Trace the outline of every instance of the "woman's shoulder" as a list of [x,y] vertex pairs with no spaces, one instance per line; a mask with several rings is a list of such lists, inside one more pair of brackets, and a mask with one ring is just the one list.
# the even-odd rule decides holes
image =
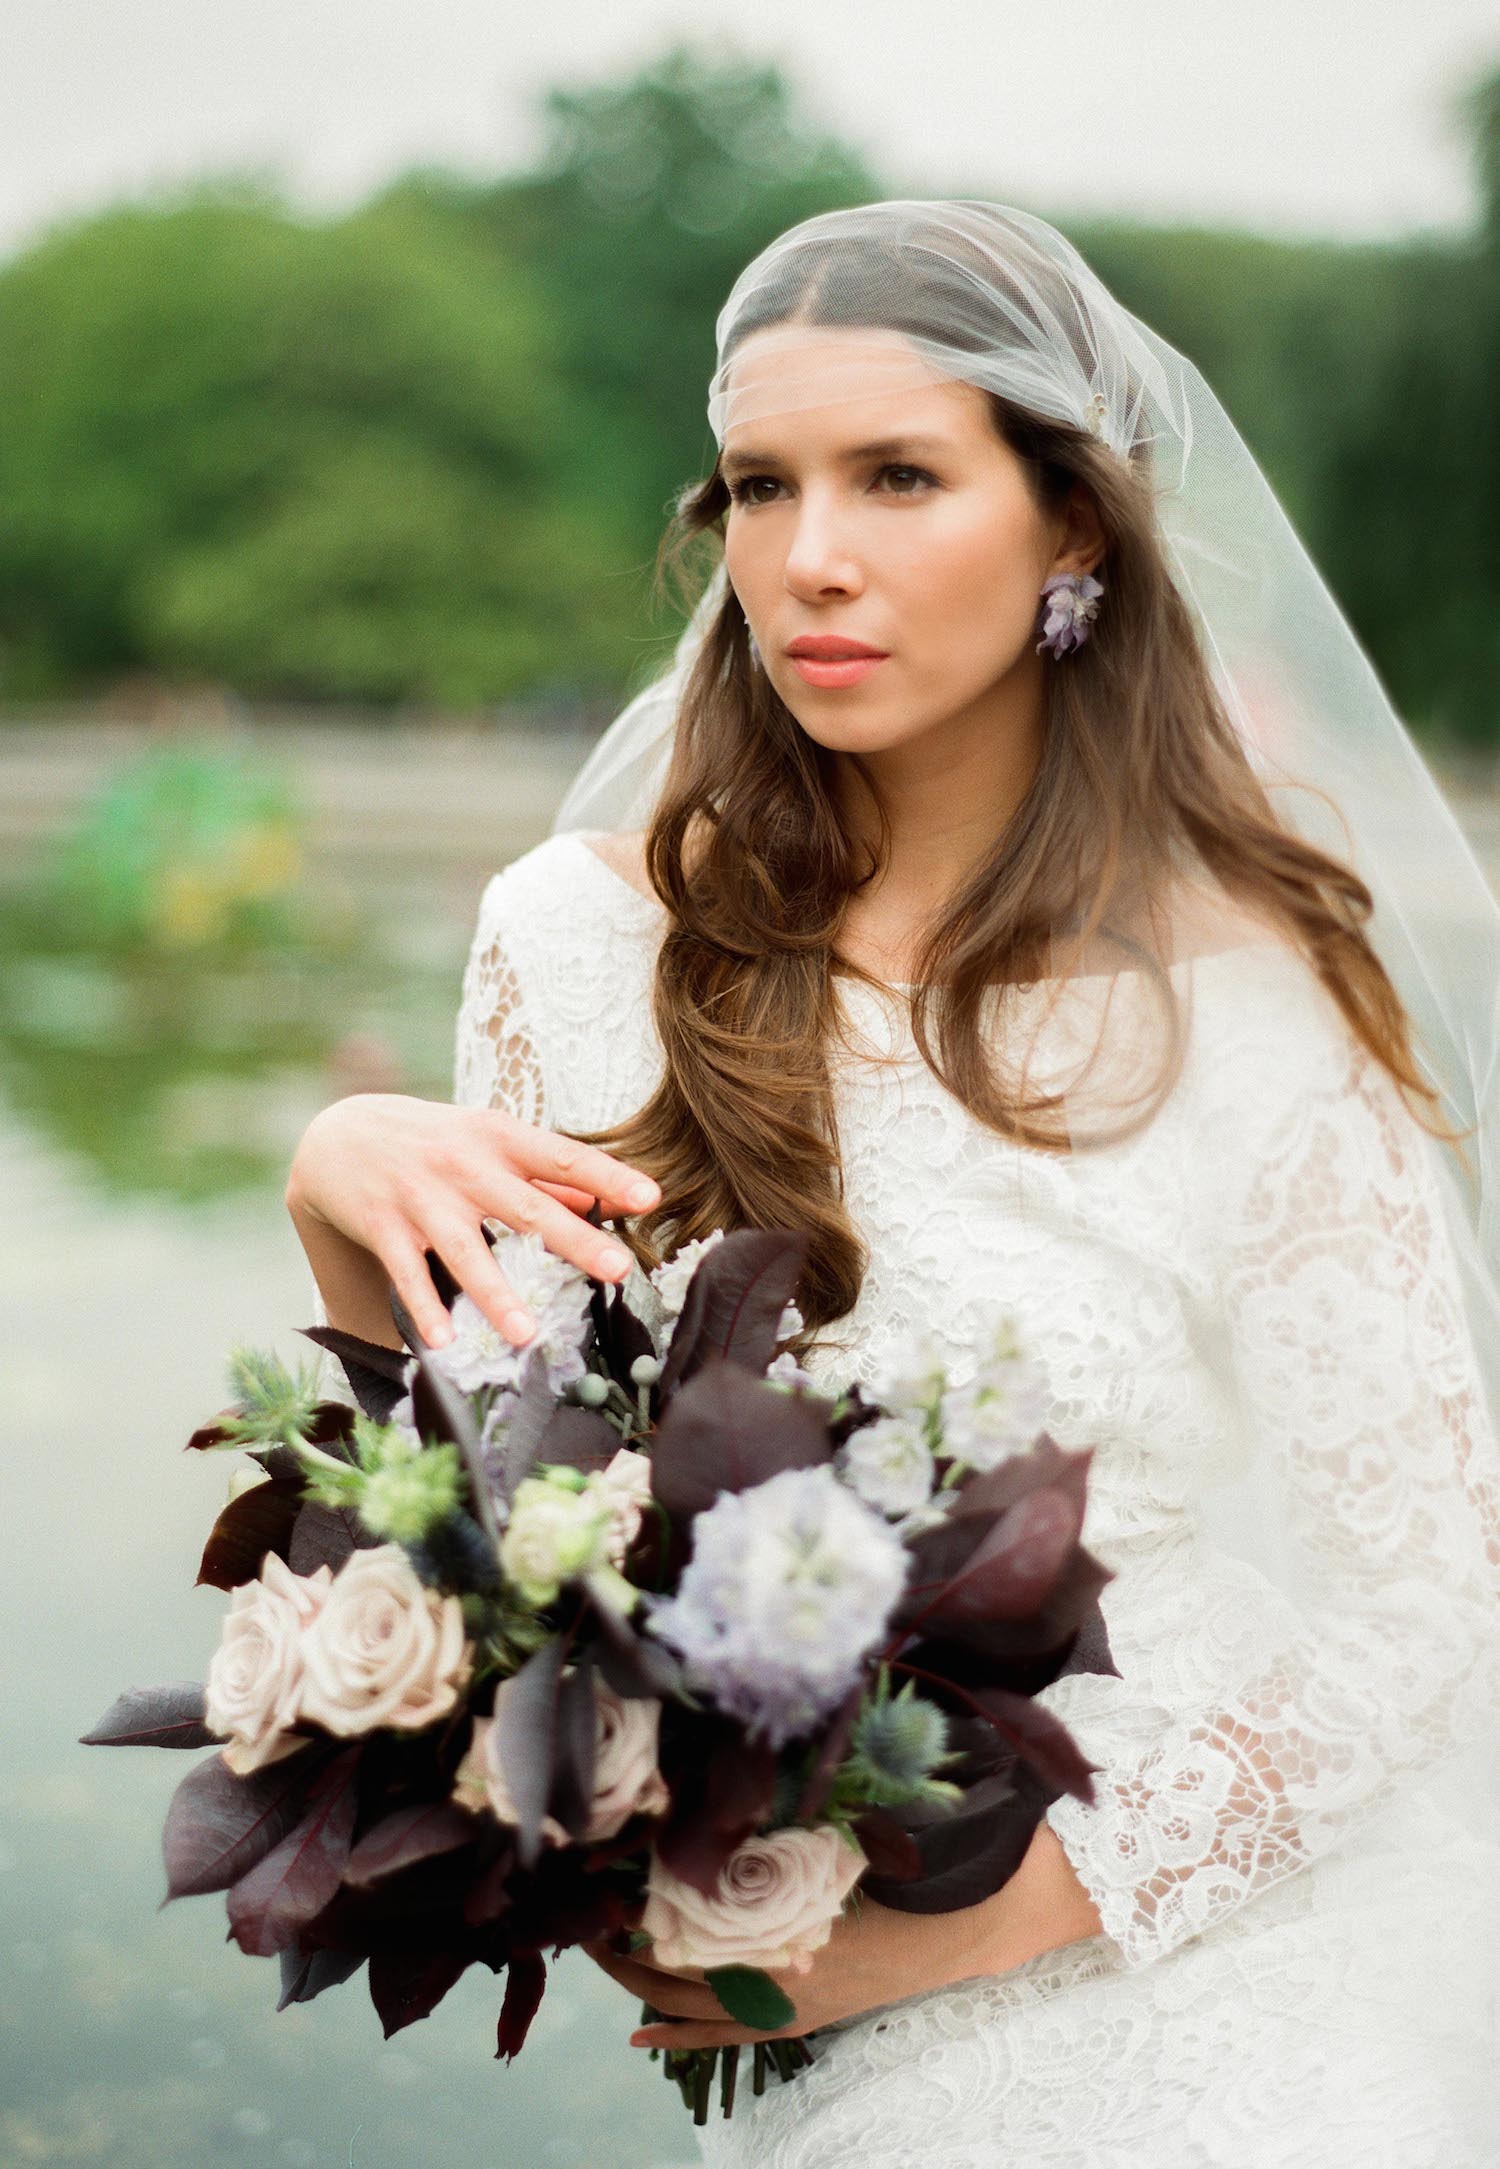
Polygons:
[[510,860],[489,879],[480,898],[473,948],[484,953],[502,953],[509,967],[541,996],[549,989],[573,988],[601,977],[631,978],[634,964],[653,955],[662,915],[658,901],[636,885],[627,839],[578,831],[563,831],[549,835]]

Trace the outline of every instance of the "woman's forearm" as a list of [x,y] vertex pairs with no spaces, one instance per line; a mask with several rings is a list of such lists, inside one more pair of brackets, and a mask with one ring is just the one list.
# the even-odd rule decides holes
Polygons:
[[369,1341],[399,1349],[405,1346],[391,1316],[388,1275],[384,1266],[375,1255],[320,1218],[309,1213],[288,1196],[288,1210],[319,1289],[329,1324]]

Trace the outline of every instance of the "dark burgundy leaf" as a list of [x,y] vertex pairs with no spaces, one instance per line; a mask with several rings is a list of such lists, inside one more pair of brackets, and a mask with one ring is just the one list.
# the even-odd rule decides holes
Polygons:
[[662,1699],[674,1693],[681,1681],[681,1663],[665,1646],[650,1635],[637,1635],[630,1622],[606,1603],[593,1605],[593,1615],[604,1636],[594,1651],[601,1677],[625,1699]]
[[197,1682],[178,1682],[158,1687],[129,1689],[120,1696],[90,1732],[81,1737],[81,1744],[138,1745],[192,1749],[217,1743],[218,1737],[203,1724],[204,1690]]
[[[412,1352],[421,1352],[427,1345],[394,1283],[387,1283],[387,1299],[393,1322]],[[450,1312],[461,1289],[460,1284],[436,1251],[428,1247],[424,1252],[424,1259],[439,1299]]]
[[[867,1871],[862,1886],[876,1902],[897,1910],[925,1914],[951,1911],[978,1904],[1008,1881],[1025,1856],[1046,1803],[1035,1784],[1019,1772],[996,1774],[971,1788],[963,1803],[952,1809],[932,1808],[929,1818],[916,1829],[913,1837],[922,1863],[919,1877],[892,1877]],[[910,1810],[901,1810],[901,1819],[910,1824],[915,1818]]]
[[592,1805],[596,1736],[596,1711],[592,1666],[583,1660],[561,1681],[557,1701],[556,1751],[550,1810],[576,1842],[584,1839]]
[[[958,1617],[932,1621],[934,1636],[960,1643],[988,1659],[992,1667],[991,1677],[1006,1665],[1020,1661],[1023,1667],[1046,1654],[1062,1651],[1097,1609],[1100,1593],[1116,1576],[1082,1545],[1077,1547],[1039,1610],[1030,1620],[977,1620]],[[1026,1688],[1031,1683],[1023,1677],[1013,1683]]]
[[1094,1806],[1095,1792],[1090,1773],[1099,1767],[1088,1762],[1069,1731],[1053,1713],[1032,1699],[997,1689],[980,1687],[963,1690],[966,1704],[975,1714],[983,1715],[1023,1762],[1029,1763],[1053,1793],[1066,1792]]
[[388,1421],[391,1409],[406,1391],[406,1372],[411,1360],[409,1351],[393,1349],[330,1326],[315,1326],[299,1329],[308,1338],[334,1355],[341,1365],[361,1411],[372,1420],[381,1423]]
[[233,1404],[193,1432],[186,1443],[185,1451],[208,1451],[222,1446],[232,1441],[235,1435],[228,1425],[243,1414],[238,1404]]
[[519,1390],[503,1431],[499,1451],[499,1469],[495,1470],[493,1453],[490,1462],[490,1488],[507,1504],[538,1459],[540,1443],[558,1403],[551,1386],[544,1354],[539,1348],[528,1347],[522,1362]]
[[522,2046],[545,1989],[545,1963],[539,1953],[516,1953],[510,1957],[497,2037],[497,2059],[513,2060]]
[[592,1286],[591,1307],[598,1353],[608,1374],[633,1394],[636,1390],[630,1379],[630,1366],[640,1355],[655,1356],[655,1346],[647,1324],[625,1299],[620,1284],[593,1282]]
[[422,1439],[436,1439],[457,1445],[469,1479],[472,1513],[497,1551],[501,1535],[489,1490],[489,1479],[478,1430],[466,1395],[460,1391],[440,1362],[425,1347],[419,1348],[411,1386],[414,1424]]
[[864,1698],[865,1686],[861,1678],[832,1716],[822,1735],[815,1758],[795,1810],[794,1821],[810,1824],[816,1821],[831,1788],[836,1771],[843,1759],[851,1731]]
[[[901,1619],[907,1629],[963,1621],[1023,1621],[1035,1618],[1065,1569],[1078,1541],[1080,1518],[1073,1503],[1059,1488],[1044,1487],[1015,1502],[985,1531],[963,1564],[925,1596],[921,1584],[908,1592]],[[919,1561],[918,1574],[925,1576],[925,1562]]]
[[369,1962],[369,1991],[386,2039],[410,2024],[427,2017],[472,1961],[472,1953],[465,1950],[445,1949],[425,1953],[375,1955]]
[[539,1436],[534,1455],[535,1463],[566,1465],[587,1472],[606,1468],[621,1445],[620,1434],[596,1411],[568,1403],[555,1403],[552,1413]]
[[729,1855],[768,1815],[775,1797],[776,1755],[763,1741],[751,1741],[727,1727],[697,1727],[697,1750],[680,1767],[675,1764],[668,1780],[673,1802],[657,1840],[658,1857],[670,1871],[706,1895],[712,1895]]
[[517,1850],[522,1867],[534,1867],[540,1849],[542,1820],[552,1789],[555,1752],[557,1691],[567,1646],[562,1637],[555,1637],[530,1656],[515,1676],[500,1706],[494,1746],[517,1817]]
[[726,1234],[703,1255],[689,1283],[673,1333],[658,1389],[664,1404],[715,1355],[761,1378],[776,1351],[777,1329],[784,1308],[795,1296],[811,1239],[805,1231],[742,1229]]
[[914,1556],[913,1589],[930,1591],[950,1579],[968,1562],[976,1547],[1009,1509],[1037,1491],[1058,1489],[1074,1504],[1081,1529],[1086,1505],[1088,1469],[1094,1450],[1065,1451],[1044,1432],[1028,1451],[1007,1458],[998,1468],[965,1477],[944,1519],[911,1541]]
[[348,1355],[356,1357],[365,1368],[375,1371],[389,1383],[394,1383],[403,1389],[411,1359],[410,1352],[366,1339],[330,1325],[315,1325],[298,1331],[342,1360]]
[[786,1393],[720,1356],[710,1354],[668,1402],[650,1451],[653,1494],[675,1518],[688,1518],[709,1507],[722,1491],[741,1491],[787,1469],[821,1465],[831,1459],[833,1451],[823,1412],[827,1404]]
[[868,1888],[869,1876],[897,1881],[913,1880],[923,1872],[922,1857],[914,1837],[885,1809],[868,1809],[851,1825],[869,1862],[864,1885]]
[[302,1505],[301,1480],[287,1483],[273,1479],[253,1484],[226,1503],[213,1526],[202,1554],[196,1586],[209,1585],[228,1591],[255,1579],[268,1552],[286,1559],[293,1524]]
[[303,1817],[259,1862],[231,1886],[226,1905],[232,1935],[246,1955],[271,1956],[297,1940],[298,1931],[328,1903],[338,1888],[349,1855],[357,1803],[356,1779],[362,1750],[358,1747],[344,1751],[325,1765],[309,1795]]
[[316,1501],[308,1501],[301,1508],[292,1527],[288,1550],[288,1562],[293,1573],[307,1576],[326,1563],[336,1572],[357,1549],[375,1547],[380,1540],[364,1528],[352,1508],[327,1506]]
[[311,1741],[291,1756],[242,1778],[231,1773],[218,1753],[196,1766],[180,1783],[169,1806],[162,1838],[169,1899],[226,1889],[270,1851],[303,1814],[310,1790],[327,1758]]
[[511,1907],[511,1896],[507,1883],[516,1866],[514,1846],[507,1846],[504,1851],[488,1863],[470,1886],[463,1899],[463,1918],[468,1925],[476,1926],[496,1920]]
[[362,1954],[320,1949],[304,1952],[290,1946],[279,1953],[282,1986],[277,2008],[281,2010],[295,2002],[309,2002],[327,1989],[338,1985],[352,1976],[366,1962]]
[[364,1834],[352,1850],[342,1878],[350,1886],[364,1887],[416,1862],[474,1843],[483,1828],[475,1817],[449,1800],[422,1801],[389,1815]]

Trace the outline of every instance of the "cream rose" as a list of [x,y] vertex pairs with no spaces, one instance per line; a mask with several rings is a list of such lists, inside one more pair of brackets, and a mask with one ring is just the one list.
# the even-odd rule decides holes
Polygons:
[[596,1738],[592,1801],[587,1836],[592,1842],[615,1835],[634,1813],[659,1814],[669,1805],[669,1793],[657,1766],[660,1703],[653,1699],[623,1697],[595,1675]]
[[302,1636],[303,1677],[299,1714],[342,1737],[386,1726],[417,1730],[451,1711],[471,1672],[473,1651],[465,1640],[460,1600],[428,1589],[417,1576],[400,1545],[390,1544],[354,1552],[335,1576],[324,1601]]
[[653,1853],[641,1926],[653,1939],[652,1961],[672,1969],[743,1964],[803,1973],[827,1939],[848,1895],[866,1866],[865,1855],[830,1824],[810,1828],[790,1828],[748,1838],[729,1858],[713,1895],[707,1896],[669,1873]]
[[[669,1795],[656,1763],[660,1703],[623,1698],[596,1675],[594,1681],[596,1730],[593,1790],[585,1840],[592,1843],[616,1834],[634,1813],[659,1814],[668,1804]],[[513,1825],[518,1817],[497,1753],[497,1720],[513,1681],[505,1681],[497,1692],[494,1717],[474,1719],[470,1744],[455,1774],[453,1798],[474,1813],[487,1808],[501,1821]],[[559,1845],[571,1842],[564,1827],[548,1813],[541,1824],[543,1841]]]
[[609,1500],[612,1512],[607,1553],[610,1563],[618,1569],[623,1567],[628,1550],[639,1529],[644,1510],[651,1500],[651,1473],[649,1456],[631,1448],[620,1447],[605,1469],[597,1473],[597,1487]]
[[301,1631],[323,1605],[333,1578],[326,1565],[307,1577],[295,1575],[277,1553],[266,1554],[258,1579],[234,1588],[223,1626],[220,1645],[209,1665],[205,1693],[205,1725],[231,1742],[222,1751],[222,1760],[236,1774],[242,1776],[295,1752],[307,1740],[288,1732],[298,1714],[303,1681]]

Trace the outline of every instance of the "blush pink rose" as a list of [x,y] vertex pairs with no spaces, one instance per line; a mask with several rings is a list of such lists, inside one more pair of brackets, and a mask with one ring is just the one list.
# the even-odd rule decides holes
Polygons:
[[[666,1808],[670,1796],[656,1764],[660,1703],[621,1697],[596,1675],[594,1681],[596,1730],[593,1795],[584,1841],[593,1843],[616,1834],[634,1813],[657,1814]],[[498,1754],[496,1721],[514,1681],[507,1681],[497,1691],[494,1717],[475,1718],[469,1746],[455,1773],[453,1799],[475,1813],[487,1808],[501,1822],[514,1824],[518,1817]],[[542,1819],[542,1840],[558,1845],[571,1842],[562,1824],[549,1814]]]
[[641,1926],[653,1939],[652,1961],[669,1969],[710,1968],[734,1964],[803,1972],[829,1936],[846,1899],[866,1866],[866,1856],[830,1824],[810,1828],[790,1828],[747,1838],[728,1859],[714,1894],[706,1895],[669,1873],[653,1853]]
[[465,1639],[460,1599],[428,1589],[419,1579],[401,1546],[393,1543],[354,1552],[338,1572],[319,1609],[303,1633],[300,1714],[340,1737],[381,1728],[419,1730],[452,1710],[472,1671],[472,1649]]
[[333,1577],[327,1565],[307,1577],[295,1575],[277,1553],[266,1554],[258,1579],[235,1587],[223,1625],[220,1644],[209,1666],[205,1691],[205,1723],[210,1730],[229,1739],[221,1758],[234,1773],[242,1776],[295,1752],[307,1739],[289,1732],[298,1715],[303,1679],[301,1632],[325,1602]]

